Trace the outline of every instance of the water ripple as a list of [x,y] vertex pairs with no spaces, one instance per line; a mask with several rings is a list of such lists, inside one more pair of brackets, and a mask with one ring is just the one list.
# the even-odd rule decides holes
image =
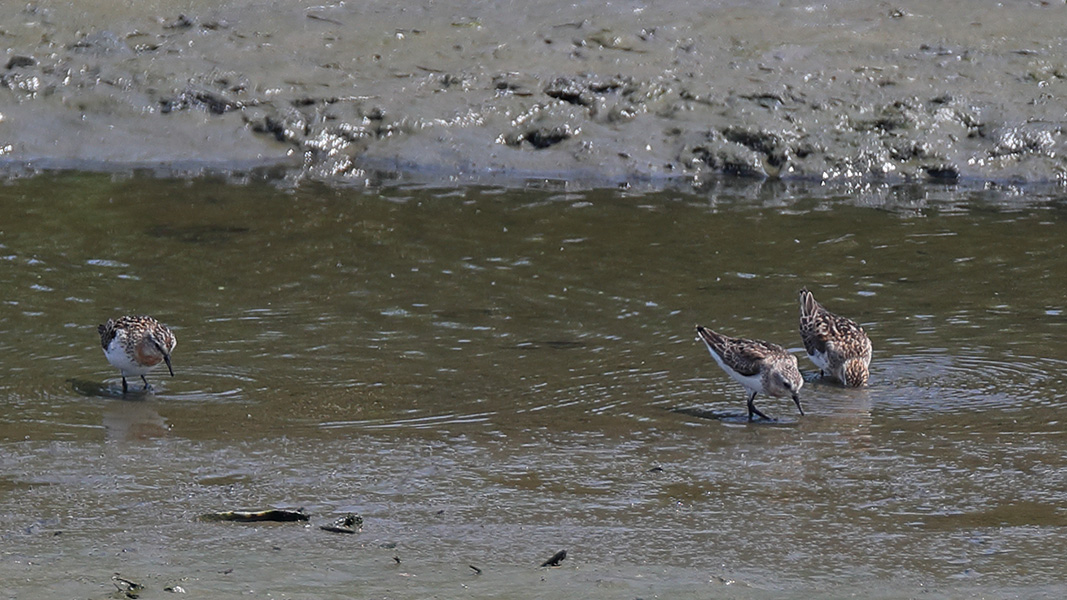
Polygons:
[[953,354],[946,349],[932,349],[923,353],[901,355],[879,360],[872,366],[872,387],[897,410],[906,410],[913,417],[920,417],[932,411],[953,413],[986,410],[1016,411],[1037,405],[1053,408],[1064,408],[1067,404],[1063,391],[1067,391],[1067,360],[1004,353],[1000,358],[992,358],[990,349],[962,349]]

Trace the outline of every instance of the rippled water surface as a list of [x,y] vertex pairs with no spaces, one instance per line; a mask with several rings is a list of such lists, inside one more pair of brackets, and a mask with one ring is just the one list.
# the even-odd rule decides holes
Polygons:
[[[146,585],[141,597],[168,597],[165,587],[220,598],[425,597],[865,597],[1063,596],[1062,558],[1067,552],[1067,438],[1064,434],[1067,203],[1054,193],[911,186],[832,191],[772,183],[710,186],[701,193],[568,192],[561,187],[354,190],[66,174],[15,180],[0,188],[0,573],[5,597],[110,597],[114,574]],[[776,424],[745,423],[743,390],[717,368],[693,334],[697,322],[733,335],[769,339],[798,351],[796,291],[806,285],[829,307],[866,327],[875,346],[870,388],[852,391],[811,380],[802,391],[807,415],[800,418],[789,400],[756,400]],[[121,382],[100,351],[95,325],[120,313],[150,313],[169,324],[178,336],[173,376],[150,375],[155,391],[121,396]],[[197,516],[214,510],[303,507],[311,525],[204,523]],[[329,534],[317,527],[353,511],[366,520],[358,535]],[[537,567],[561,548],[569,554],[558,569]]]

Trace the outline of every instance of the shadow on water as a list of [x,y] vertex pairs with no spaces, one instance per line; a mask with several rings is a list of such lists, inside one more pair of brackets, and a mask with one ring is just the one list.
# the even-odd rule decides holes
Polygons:
[[769,421],[758,417],[751,421],[746,413],[723,412],[693,407],[695,408],[675,408],[669,409],[672,413],[684,415],[701,419],[714,420],[729,424],[735,424],[759,426],[784,427],[794,427],[799,424],[797,420],[778,417],[772,417]]
[[67,380],[72,390],[79,395],[92,398],[104,398],[131,401],[144,401],[152,395],[152,389],[145,389],[143,385],[130,385],[127,392],[122,391],[121,384],[117,386],[101,382],[72,378]]

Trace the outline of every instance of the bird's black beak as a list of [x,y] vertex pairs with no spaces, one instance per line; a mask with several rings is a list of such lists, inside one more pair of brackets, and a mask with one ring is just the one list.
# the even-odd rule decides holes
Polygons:
[[[800,398],[798,394],[794,393],[792,396],[792,398],[797,407],[799,411],[801,416],[803,416],[804,412],[802,408]],[[169,360],[168,363],[169,366]]]
[[174,373],[172,367],[170,355],[166,353],[164,353],[164,360],[172,377],[174,376]]

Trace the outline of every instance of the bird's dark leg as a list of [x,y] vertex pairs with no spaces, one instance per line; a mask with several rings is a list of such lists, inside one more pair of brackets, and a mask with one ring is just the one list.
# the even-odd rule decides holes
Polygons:
[[141,378],[144,383],[144,389],[147,391],[151,389],[151,387],[147,381],[144,375],[141,375]]
[[127,381],[124,375],[122,375],[122,389],[124,395],[128,392],[128,386]]
[[754,405],[754,398],[758,395],[754,392],[750,397],[747,404],[749,413],[749,420],[750,422],[754,420],[754,415],[757,415],[765,420],[771,420],[767,416],[757,409]]

